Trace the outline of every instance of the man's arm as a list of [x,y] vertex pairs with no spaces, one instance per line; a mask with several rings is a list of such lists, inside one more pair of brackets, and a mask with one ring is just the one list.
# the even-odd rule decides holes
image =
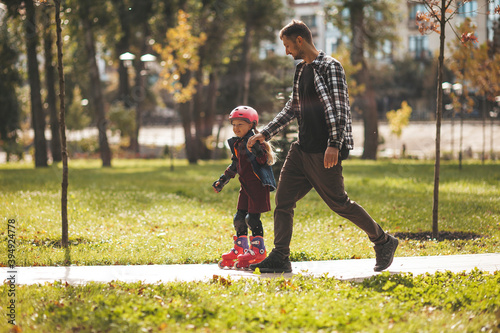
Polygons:
[[344,138],[344,134],[350,113],[350,109],[347,84],[343,67],[339,62],[331,58],[328,60],[322,57],[312,63],[320,75],[317,81],[318,93],[319,97],[323,102],[326,108],[325,113],[326,120],[329,131],[329,137],[328,146],[336,148],[340,150]]
[[290,99],[280,113],[267,125],[261,131],[261,132],[249,138],[247,145],[248,150],[254,145],[257,140],[261,142],[268,141],[277,134],[292,121],[296,117],[293,113],[292,104],[292,99]]

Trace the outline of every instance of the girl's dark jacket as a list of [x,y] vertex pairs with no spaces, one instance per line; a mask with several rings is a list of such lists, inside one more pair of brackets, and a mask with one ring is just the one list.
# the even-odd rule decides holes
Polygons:
[[[228,139],[228,143],[232,154],[232,164],[225,170],[224,175],[229,178],[234,178],[238,171],[238,162],[239,154],[243,153],[247,155],[250,161],[254,173],[264,186],[269,186],[271,191],[276,190],[276,184],[271,166],[267,164],[267,152],[261,157],[257,158],[255,154],[249,151],[247,147],[247,142],[250,137],[254,135],[254,133],[251,129],[243,138],[235,137]],[[237,144],[244,147],[243,149],[234,150]],[[261,148],[264,152],[265,150],[262,143],[256,141],[256,145],[262,145]]]

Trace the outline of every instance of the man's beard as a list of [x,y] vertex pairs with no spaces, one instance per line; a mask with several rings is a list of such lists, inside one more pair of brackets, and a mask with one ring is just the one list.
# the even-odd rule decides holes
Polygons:
[[295,61],[296,60],[303,60],[304,58],[304,53],[301,51],[300,51],[293,57]]

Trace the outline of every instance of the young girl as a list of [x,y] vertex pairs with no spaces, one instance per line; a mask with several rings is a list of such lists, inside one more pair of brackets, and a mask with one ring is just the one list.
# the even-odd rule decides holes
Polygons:
[[[222,255],[222,259],[219,263],[220,268],[227,267],[246,268],[253,263],[258,263],[266,258],[266,250],[264,244],[262,223],[260,219],[260,214],[270,210],[270,191],[276,190],[276,184],[271,167],[274,161],[274,157],[270,145],[266,142],[253,145],[251,152],[247,148],[247,140],[257,132],[256,127],[258,123],[258,114],[253,108],[246,106],[239,106],[230,113],[229,118],[233,127],[233,131],[236,136],[227,140],[232,154],[232,162],[218,180],[212,185],[217,193],[238,173],[241,186],[238,199],[237,210],[233,221],[236,234],[233,238],[235,247],[227,253]],[[249,245],[247,236],[249,227],[252,232]]]

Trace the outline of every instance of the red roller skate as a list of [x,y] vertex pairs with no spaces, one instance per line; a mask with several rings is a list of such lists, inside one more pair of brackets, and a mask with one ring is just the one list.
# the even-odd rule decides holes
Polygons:
[[228,253],[222,254],[222,260],[218,264],[219,268],[223,269],[225,267],[233,268],[235,262],[238,258],[238,256],[244,253],[249,249],[248,240],[247,235],[238,237],[233,235],[234,243],[234,248],[229,251]]
[[235,264],[234,267],[238,269],[247,269],[250,264],[256,264],[262,262],[266,257],[266,249],[264,244],[264,240],[262,236],[250,236],[251,248],[243,254],[239,255]]

